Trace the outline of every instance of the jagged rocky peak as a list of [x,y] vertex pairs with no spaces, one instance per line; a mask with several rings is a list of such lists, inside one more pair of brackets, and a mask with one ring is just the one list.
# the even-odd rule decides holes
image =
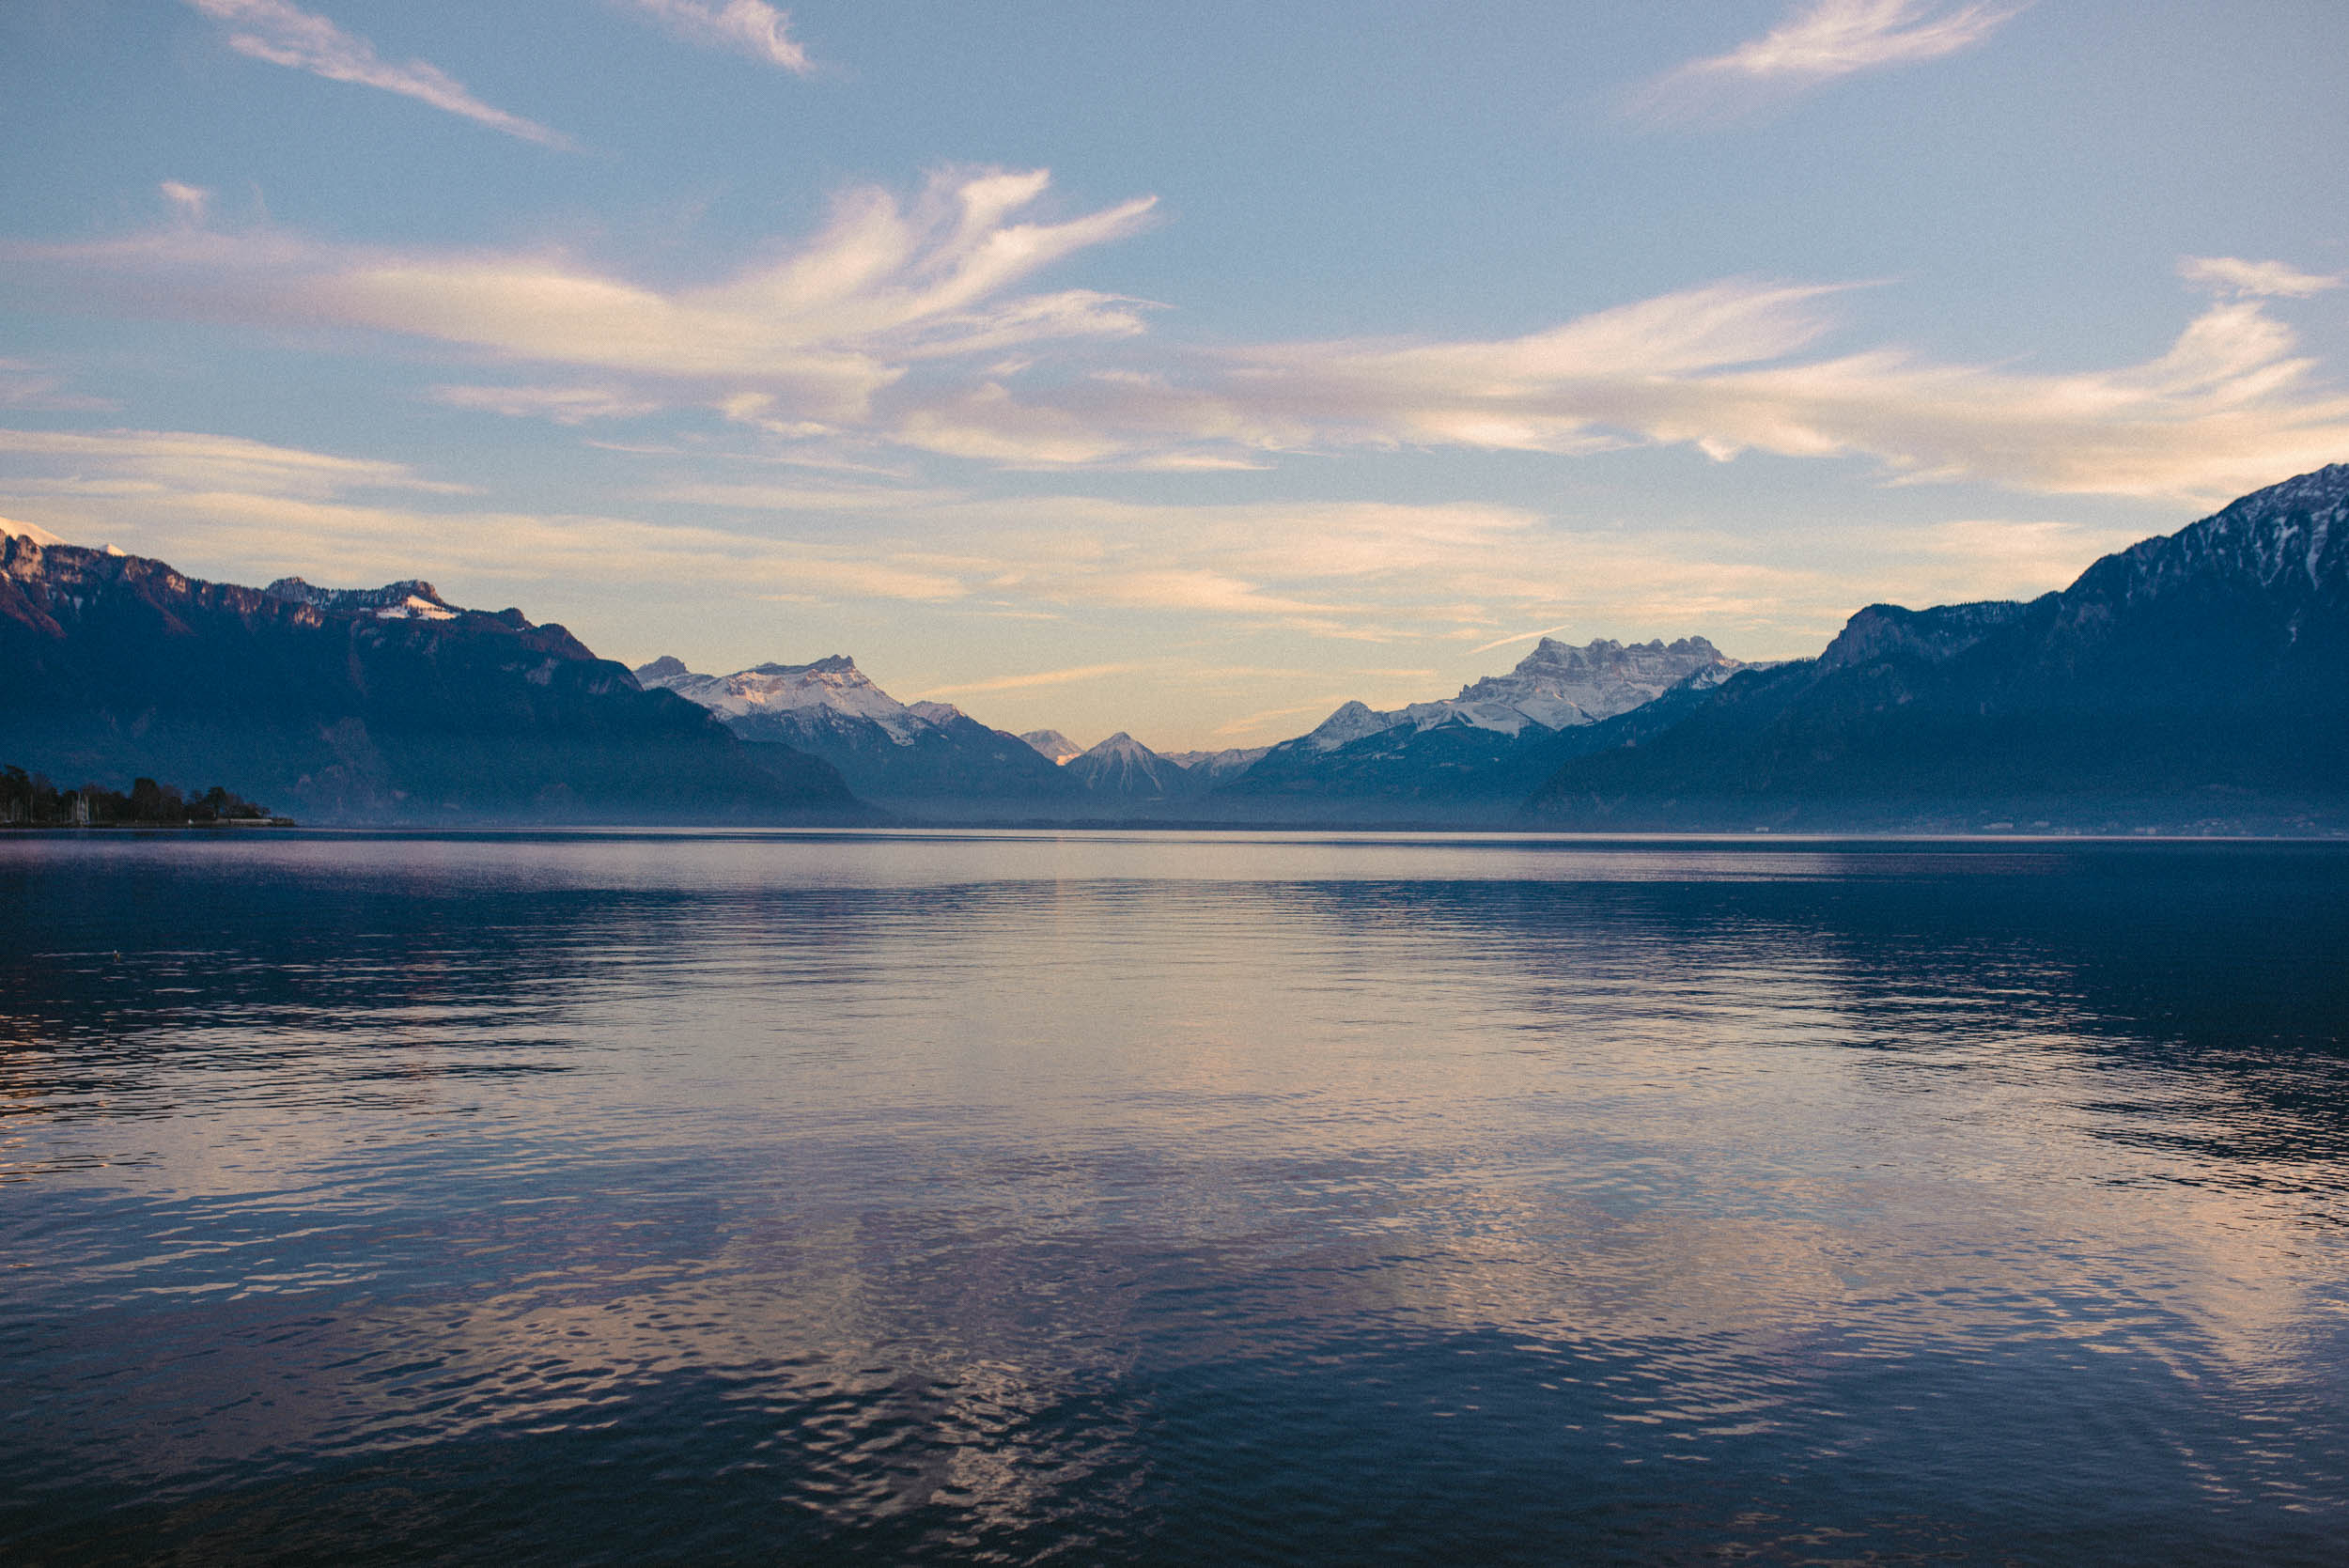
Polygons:
[[1407,726],[1418,731],[1456,723],[1516,736],[1531,723],[1551,731],[1595,722],[1638,707],[1683,682],[1707,675],[1717,679],[1744,667],[1701,636],[1628,644],[1602,638],[1579,647],[1544,636],[1509,674],[1483,677],[1463,687],[1456,697],[1382,712],[1358,701],[1344,705],[1302,739],[1313,749],[1327,753],[1366,736]]
[[959,711],[942,704],[903,705],[870,680],[848,655],[832,655],[803,664],[764,662],[727,675],[696,675],[681,661],[666,655],[633,672],[644,688],[670,690],[730,721],[761,715],[814,717],[828,714],[877,723],[896,744],[910,744],[918,734],[960,717]]
[[1651,690],[1651,696],[1712,665],[1740,668],[1703,636],[1626,644],[1610,639],[1596,639],[1579,647],[1545,636],[1508,675],[1483,677],[1463,687],[1455,703],[1498,700],[1513,703],[1529,696],[1564,697],[1593,718],[1610,717],[1618,699],[1603,694],[1611,686]]
[[272,582],[262,591],[272,597],[333,611],[368,613],[383,619],[453,620],[460,612],[442,598],[432,584],[422,580],[405,580],[374,589],[332,589],[319,587],[291,575]]
[[838,654],[825,657],[805,664],[794,665],[769,662],[752,666],[752,674],[781,676],[852,676],[867,685],[872,683],[857,668],[851,656]]
[[1068,761],[1083,753],[1083,748],[1079,747],[1061,732],[1051,729],[1042,729],[1020,734],[1019,738],[1058,766],[1065,766]]

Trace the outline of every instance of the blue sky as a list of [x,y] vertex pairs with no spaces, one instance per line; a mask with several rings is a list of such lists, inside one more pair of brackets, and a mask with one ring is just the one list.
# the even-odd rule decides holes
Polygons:
[[1299,730],[1347,696],[1390,706],[1512,663],[1531,636],[1705,636],[1747,658],[1811,653],[1860,604],[2036,594],[2122,542],[2175,527],[2236,493],[2349,454],[2348,10],[2334,0],[2103,4],[2081,0],[1725,0],[1716,5],[762,5],[751,0],[11,0],[0,32],[0,516],[233,581],[433,579],[453,600],[563,620],[602,654],[721,670],[848,651],[898,696],[944,695],[989,722],[1184,746],[1257,743]]

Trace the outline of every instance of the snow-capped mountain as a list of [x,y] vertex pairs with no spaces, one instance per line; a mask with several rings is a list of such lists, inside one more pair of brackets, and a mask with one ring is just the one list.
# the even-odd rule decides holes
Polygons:
[[1241,774],[1268,753],[1269,747],[1226,749],[1218,751],[1190,751],[1161,754],[1199,778],[1213,784],[1225,782]]
[[1019,737],[1056,765],[1063,765],[1084,753],[1084,748],[1079,747],[1065,735],[1054,729],[1041,729],[1021,734]]
[[1471,681],[1454,698],[1381,711],[1358,701],[1342,706],[1312,732],[1271,748],[1262,757],[1217,785],[1218,798],[1255,801],[1258,815],[1278,812],[1361,818],[1401,814],[1460,817],[1504,815],[1578,747],[1575,737],[1601,722],[1637,709],[1666,694],[1715,686],[1744,667],[1702,637],[1626,644],[1603,638],[1579,647],[1545,638],[1509,673]]
[[1626,644],[1603,638],[1579,647],[1545,637],[1508,675],[1483,677],[1463,687],[1456,697],[1379,712],[1356,700],[1344,705],[1300,740],[1314,751],[1328,753],[1374,734],[1406,725],[1422,731],[1446,724],[1461,724],[1514,736],[1530,724],[1553,731],[1597,722],[1647,703],[1694,675],[1717,681],[1743,667],[1702,637]]
[[980,724],[948,703],[901,703],[877,685],[843,654],[802,664],[764,663],[726,675],[696,674],[673,656],[658,658],[634,671],[640,685],[675,692],[715,713],[744,740],[781,743],[818,755],[834,766],[860,795],[878,801],[957,815],[961,804],[983,801],[990,815],[1066,800],[1073,791],[1050,762],[1019,737]]
[[1174,800],[1192,793],[1203,782],[1177,764],[1139,742],[1122,730],[1066,763],[1064,771],[1089,792],[1142,801]]
[[658,659],[633,672],[644,688],[673,691],[729,721],[773,719],[788,729],[848,720],[871,723],[899,746],[910,746],[919,736],[963,716],[949,705],[899,703],[869,679],[848,656],[834,655],[802,665],[765,663],[727,675],[697,675],[671,655]]

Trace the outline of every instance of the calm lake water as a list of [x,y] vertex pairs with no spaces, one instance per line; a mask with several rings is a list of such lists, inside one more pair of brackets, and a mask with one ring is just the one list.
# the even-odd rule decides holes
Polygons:
[[9,1563],[978,1561],[1158,1562],[2322,1562],[2349,1556],[2349,846],[1684,844],[1213,835],[115,836],[0,840],[0,1550]]

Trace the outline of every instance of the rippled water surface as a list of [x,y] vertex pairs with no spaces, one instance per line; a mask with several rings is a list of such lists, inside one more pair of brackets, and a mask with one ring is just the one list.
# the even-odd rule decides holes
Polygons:
[[2349,850],[2289,846],[1676,844],[1155,835],[120,836],[0,840],[0,1549],[8,1562],[1315,1561],[2341,1562],[2349,1541]]

